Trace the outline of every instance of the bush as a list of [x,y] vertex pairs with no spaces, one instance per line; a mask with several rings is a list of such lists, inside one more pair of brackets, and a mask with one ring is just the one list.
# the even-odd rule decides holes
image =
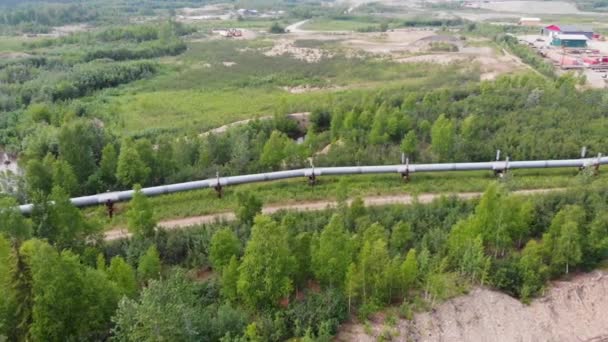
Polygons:
[[280,34],[285,33],[285,28],[278,23],[279,22],[274,22],[271,26],[269,30],[270,33],[276,34]]

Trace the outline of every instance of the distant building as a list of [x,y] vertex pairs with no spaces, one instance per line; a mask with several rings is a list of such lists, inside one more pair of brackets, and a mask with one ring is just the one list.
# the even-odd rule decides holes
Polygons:
[[570,25],[559,25],[553,24],[555,25],[551,25],[544,27],[541,31],[541,33],[546,36],[553,37],[560,34],[575,35],[582,35],[586,36],[588,40],[593,39],[594,34],[593,29],[586,27],[581,27]]
[[521,26],[538,26],[541,24],[541,20],[540,18],[528,17],[521,17],[518,23]]
[[554,35],[552,40],[551,45],[560,47],[571,48],[586,48],[588,39],[586,35],[580,34],[558,34]]

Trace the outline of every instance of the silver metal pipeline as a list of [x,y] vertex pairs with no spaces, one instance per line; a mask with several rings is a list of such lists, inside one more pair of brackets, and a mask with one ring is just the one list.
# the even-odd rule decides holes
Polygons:
[[[585,168],[608,164],[608,157],[599,156],[591,158],[556,160],[522,161],[503,161],[468,163],[409,164],[374,166],[359,166],[307,168],[292,170],[224,177],[219,177],[210,179],[143,188],[142,192],[147,196],[154,196],[198,189],[211,188],[221,189],[226,186],[303,177],[313,178],[324,175],[331,176],[365,174],[384,174],[397,173],[403,175],[422,172],[464,171],[483,170],[488,170],[500,173],[513,169],[558,168]],[[83,207],[130,200],[133,196],[134,190],[126,190],[73,198],[70,201],[77,207]],[[27,214],[31,213],[33,208],[32,203],[19,206],[21,213]]]

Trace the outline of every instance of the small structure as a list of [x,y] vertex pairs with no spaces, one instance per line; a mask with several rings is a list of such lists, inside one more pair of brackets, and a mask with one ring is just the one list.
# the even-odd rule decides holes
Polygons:
[[532,17],[521,17],[518,23],[521,26],[538,26],[541,24],[541,20],[540,18]]
[[553,39],[550,45],[566,48],[586,48],[588,39],[587,36],[580,34],[558,34],[553,36]]
[[593,39],[594,35],[593,29],[586,27],[581,27],[569,25],[560,25],[555,24],[544,27],[541,31],[541,35],[548,36],[552,38],[559,34],[576,35],[582,35],[586,36],[588,40]]

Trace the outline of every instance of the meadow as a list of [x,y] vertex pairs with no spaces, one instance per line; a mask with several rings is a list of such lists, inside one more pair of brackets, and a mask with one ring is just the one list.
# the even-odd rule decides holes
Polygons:
[[[401,64],[377,58],[346,58],[340,50],[331,44],[328,49],[336,54],[312,64],[287,55],[267,56],[262,52],[272,47],[272,41],[263,38],[251,41],[216,40],[201,42],[190,42],[184,55],[161,58],[162,68],[158,75],[117,89],[111,89],[90,101],[99,103],[96,110],[101,116],[113,113],[122,132],[132,135],[145,135],[161,131],[201,132],[235,121],[274,114],[278,108],[286,106],[290,112],[310,111],[333,98],[358,98],[368,93],[376,92],[378,88],[410,90],[428,89],[479,79],[475,67],[454,65],[442,66],[427,64]],[[317,87],[318,91],[291,93],[287,89],[300,86]]]

